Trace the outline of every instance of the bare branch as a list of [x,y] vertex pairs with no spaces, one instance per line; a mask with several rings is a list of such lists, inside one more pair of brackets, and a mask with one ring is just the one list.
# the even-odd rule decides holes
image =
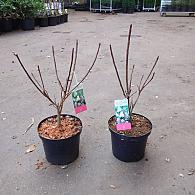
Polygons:
[[144,75],[142,75],[138,86],[138,90],[142,89],[141,88],[142,81],[144,77]]
[[56,98],[54,95],[54,100],[51,99],[45,88],[45,87],[41,71],[39,65],[38,67],[38,71],[41,82],[38,81],[32,73],[32,76],[30,75],[24,66],[19,57],[18,54],[14,53],[14,54],[18,60],[22,68],[29,79],[41,94],[45,97],[50,101],[50,105],[48,106],[52,106],[51,105],[55,107],[57,111],[57,123],[58,127],[61,126],[61,118],[60,118],[64,103],[64,102],[66,99],[72,92],[75,89],[85,80],[91,71],[97,59],[100,49],[101,44],[99,44],[95,58],[92,64],[85,75],[81,80],[76,86],[74,86],[72,90],[70,90],[74,74],[76,66],[78,51],[78,41],[76,41],[76,45],[75,58],[74,55],[74,47],[72,50],[71,62],[70,65],[68,75],[65,86],[63,87],[59,77],[58,74],[57,66],[56,62],[55,55],[54,47],[52,47],[53,55],[54,62],[55,72],[58,82],[61,87],[61,98],[59,102],[57,102]]
[[76,61],[77,63],[78,49],[78,39],[76,42],[76,46],[75,55],[74,62],[71,75],[70,82],[68,87],[67,94],[69,92],[72,84],[74,73],[75,75]]
[[112,49],[112,47],[110,44],[110,51],[113,63],[116,73],[118,79],[122,92],[124,96],[125,98],[126,96],[126,95],[121,81],[117,67],[115,61]]
[[141,94],[145,87],[153,80],[155,73],[156,72],[153,72],[154,69],[159,59],[159,55],[156,60],[155,61],[155,62],[150,71],[146,79],[142,85],[142,81],[144,76],[143,74],[140,80],[138,87],[137,85],[138,89],[138,95],[135,101],[132,106],[132,110],[133,110],[138,101]]
[[128,91],[127,94],[128,92],[128,96],[132,95],[131,94],[132,88],[131,89],[132,85],[133,74],[135,66],[136,65],[133,65],[130,77],[130,79]]
[[152,76],[148,82],[144,84],[146,85],[143,86],[143,90],[153,79],[155,74],[155,71],[152,75]]
[[137,91],[133,92],[129,97],[130,97],[134,96],[137,92]]
[[127,94],[129,90],[128,87],[129,87],[128,84],[129,80],[128,82],[129,78],[128,74],[129,72],[129,61],[128,63],[129,59],[129,55],[130,45],[131,41],[130,43],[131,38],[132,24],[131,24],[129,28],[128,40],[127,44],[126,57],[126,88]]
[[14,54],[19,62],[25,73],[29,79],[32,83],[42,95],[48,99],[51,103],[55,105],[54,101],[46,94],[44,93],[34,81],[31,77],[26,69],[20,59],[18,55],[19,54],[14,53]]
[[74,47],[72,50],[71,61],[69,70],[68,75],[66,82],[65,90],[64,91],[64,92],[65,97],[68,91],[68,88],[70,80],[71,73],[74,59]]
[[56,77],[60,87],[61,87],[62,91],[64,90],[63,86],[59,78],[58,72],[57,69],[57,65],[55,57],[55,53],[54,46],[52,46],[52,53],[53,55],[54,65]]
[[91,71],[94,66],[98,56],[100,49],[101,45],[100,42],[96,53],[95,58],[90,68],[89,68],[87,73],[86,74],[81,80],[75,87],[72,87],[74,88],[70,90],[68,94],[66,94],[66,98],[81,84],[87,77]]
[[154,64],[146,79],[143,85],[145,85],[146,84],[154,69],[159,59],[159,55],[156,59]]
[[39,65],[38,66],[38,70],[41,81],[42,85],[43,91],[45,91],[45,88],[42,76],[41,71]]
[[42,87],[32,72],[31,74],[32,76],[35,81],[40,88],[42,89]]

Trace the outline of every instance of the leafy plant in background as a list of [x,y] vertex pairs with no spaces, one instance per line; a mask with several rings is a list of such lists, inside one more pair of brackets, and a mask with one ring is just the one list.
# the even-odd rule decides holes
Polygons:
[[45,8],[44,3],[42,0],[15,0],[15,4],[16,2],[18,6],[18,12],[19,16],[23,19],[28,19],[33,18],[39,13],[43,11],[44,11]]
[[4,18],[8,18],[12,17],[12,16],[14,13],[16,9],[13,5],[13,2],[10,0],[0,0],[0,17]]
[[122,8],[122,1],[120,0],[113,0],[112,3],[114,9],[121,8]]
[[122,8],[124,13],[133,13],[135,9],[135,0],[122,0]]

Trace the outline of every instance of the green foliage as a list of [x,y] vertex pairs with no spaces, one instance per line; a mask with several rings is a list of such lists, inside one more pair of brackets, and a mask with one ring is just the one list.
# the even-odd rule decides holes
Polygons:
[[[112,0],[112,4],[115,5],[120,5],[122,2],[122,0]],[[110,3],[110,0],[101,0],[101,3],[103,5],[108,5],[109,7]],[[100,0],[92,0],[92,5],[98,5],[99,7],[100,1]]]
[[122,0],[122,7],[125,8],[129,8],[133,10],[135,9],[135,0]]
[[[145,0],[144,2],[144,6],[148,8],[153,8],[155,4],[155,0]],[[156,2],[157,4],[157,1]]]
[[15,7],[13,5],[11,0],[0,0],[0,17],[11,17],[14,12],[15,12]]
[[18,14],[22,19],[31,18],[35,17],[37,15],[42,12],[43,12],[44,8],[44,4],[42,0],[14,0],[18,5]]
[[38,14],[45,12],[45,8],[43,0],[0,0],[0,16],[5,17],[19,17],[24,19],[25,18],[32,18]]

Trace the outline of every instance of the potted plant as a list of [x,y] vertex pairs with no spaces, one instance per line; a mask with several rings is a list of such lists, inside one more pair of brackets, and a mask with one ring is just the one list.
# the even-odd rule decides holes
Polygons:
[[61,2],[61,6],[60,15],[61,13],[60,18],[60,23],[63,23],[68,22],[68,16],[67,9],[65,9],[64,1]]
[[68,22],[68,13],[66,8],[64,11],[64,22]]
[[18,14],[19,8],[19,0],[11,0],[13,6],[12,17],[12,24],[13,30],[17,30],[21,28],[21,19],[19,13]]
[[40,67],[38,65],[38,72],[40,83],[34,74],[29,74],[18,55],[19,54],[14,54],[18,60],[21,66],[25,73],[32,83],[41,94],[49,101],[50,105],[56,109],[56,115],[51,116],[46,118],[39,123],[37,130],[40,137],[43,143],[46,158],[50,163],[55,164],[62,165],[70,163],[74,161],[78,157],[79,151],[79,144],[80,136],[82,129],[82,124],[81,120],[77,117],[72,115],[66,114],[62,114],[64,103],[67,99],[87,77],[90,73],[97,59],[99,53],[100,47],[100,43],[96,53],[95,58],[92,64],[83,78],[75,86],[71,88],[74,74],[75,74],[75,69],[77,62],[78,44],[78,40],[76,43],[76,48],[72,50],[71,61],[68,73],[65,84],[63,84],[59,77],[58,72],[55,55],[54,48],[52,46],[52,51],[56,78],[59,85],[60,93],[59,101],[54,97],[53,99],[46,89],[45,84]]
[[60,9],[59,8],[60,4],[59,0],[55,0],[53,1],[54,9],[54,10],[56,17],[57,24],[60,24],[60,17],[61,13],[60,15]]
[[144,157],[145,150],[147,139],[151,132],[152,128],[152,124],[149,119],[142,115],[133,113],[133,111],[139,99],[139,98],[143,91],[153,79],[155,74],[154,69],[158,61],[159,57],[158,56],[148,75],[145,78],[143,74],[137,86],[137,90],[133,89],[132,80],[133,82],[133,75],[135,66],[133,66],[130,75],[129,72],[129,54],[132,24],[129,29],[128,41],[127,45],[126,58],[126,89],[123,85],[116,64],[111,44],[110,46],[110,50],[113,63],[122,93],[125,99],[121,100],[127,104],[121,105],[115,105],[115,116],[113,116],[108,120],[109,129],[111,133],[112,147],[113,155],[118,159],[122,161],[129,162],[138,161]]
[[57,19],[55,7],[54,1],[50,0],[49,0],[47,4],[48,6],[48,22],[49,26],[56,26],[57,24]]
[[0,15],[0,34],[3,30],[2,23],[2,19]]
[[13,27],[12,29],[12,16],[14,8],[14,7],[11,0],[0,0],[0,17],[2,21],[1,20],[2,26],[2,31],[7,32],[8,32],[12,31]]
[[123,13],[131,13],[129,14],[134,13],[135,7],[135,0],[122,0],[122,5]]
[[189,12],[195,12],[195,1],[193,0],[189,0]]
[[42,8],[43,7],[43,3],[42,0],[19,0],[19,9],[18,11],[20,16],[22,20],[22,22],[21,26],[23,30],[34,30],[35,24],[35,17],[39,12]]
[[48,27],[48,20],[47,11],[45,6],[46,5],[41,2],[38,3],[40,3],[39,8],[39,12],[37,17],[39,26],[42,27]]

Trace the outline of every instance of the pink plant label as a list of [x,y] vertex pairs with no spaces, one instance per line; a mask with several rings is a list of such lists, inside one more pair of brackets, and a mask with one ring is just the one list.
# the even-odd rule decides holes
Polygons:
[[85,99],[83,89],[79,89],[74,91],[73,90],[72,95],[73,103],[76,114],[77,114],[79,113],[87,110],[86,102]]
[[124,130],[131,129],[131,123],[130,122],[126,122],[128,123],[116,124],[117,131],[118,130]]
[[128,104],[128,100],[126,99],[122,99],[124,100],[115,100],[114,104],[116,121],[116,129],[121,131],[122,130],[126,130],[131,129],[130,117],[129,113]]
[[75,110],[75,111],[77,115],[79,113],[87,110],[87,106],[85,105],[81,105],[83,106],[76,107]]

